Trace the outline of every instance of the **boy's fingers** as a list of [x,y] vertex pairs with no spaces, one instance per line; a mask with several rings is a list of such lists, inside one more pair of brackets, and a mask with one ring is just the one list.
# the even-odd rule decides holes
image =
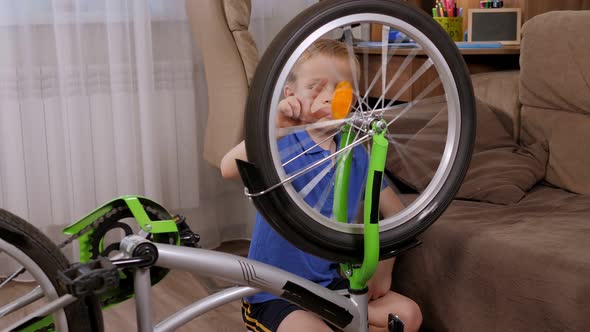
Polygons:
[[301,106],[299,102],[295,99],[294,98],[292,99],[288,99],[287,101],[290,107],[291,112],[292,113],[288,116],[294,119],[298,119],[301,115]]
[[284,116],[288,118],[292,118],[293,114],[291,105],[288,104],[287,107],[283,108],[281,111]]
[[318,96],[326,85],[327,84],[327,80],[323,79],[322,80],[321,79],[312,90],[311,98],[314,99]]
[[309,97],[302,100],[301,101],[302,110],[303,115],[306,115],[311,112],[311,107],[313,104],[315,100],[320,94],[326,85],[328,80],[322,79],[315,85],[308,96]]

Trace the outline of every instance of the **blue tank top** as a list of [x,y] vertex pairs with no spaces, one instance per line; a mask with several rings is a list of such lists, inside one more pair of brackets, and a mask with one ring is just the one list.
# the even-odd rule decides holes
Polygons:
[[[326,286],[335,278],[339,277],[337,270],[338,263],[328,261],[305,252],[297,248],[283,238],[257,213],[248,257],[255,260],[271,265],[322,285]],[[335,169],[330,162],[326,162],[295,179],[291,184],[310,206],[316,207],[325,216],[332,217]],[[353,156],[351,168],[351,176],[349,185],[348,220],[354,220],[357,215],[366,178],[368,163],[368,155],[364,148],[360,145],[353,148]],[[280,140],[278,146],[283,163],[311,148],[316,144],[305,130],[287,135]],[[291,174],[317,161],[330,155],[330,152],[318,146],[312,149],[285,166],[285,173]],[[264,292],[245,298],[248,303],[259,303],[278,298],[271,294]],[[339,136],[335,137],[337,147],[339,142]]]

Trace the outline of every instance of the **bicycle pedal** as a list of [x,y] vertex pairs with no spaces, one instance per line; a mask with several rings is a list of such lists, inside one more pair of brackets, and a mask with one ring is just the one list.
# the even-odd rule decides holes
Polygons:
[[404,326],[405,326],[403,322],[397,315],[389,314],[388,319],[388,331],[391,332],[403,332],[404,330]]
[[116,266],[107,258],[100,256],[96,259],[83,263],[76,263],[72,265],[67,269],[63,271],[58,271],[58,281],[67,289],[68,293],[78,298],[93,294],[100,294],[105,292],[110,289],[117,288],[119,284],[119,274]]
[[183,246],[197,248],[201,248],[198,244],[200,240],[200,236],[192,231],[186,222],[186,218],[180,215],[176,215],[174,218],[179,231],[181,245]]

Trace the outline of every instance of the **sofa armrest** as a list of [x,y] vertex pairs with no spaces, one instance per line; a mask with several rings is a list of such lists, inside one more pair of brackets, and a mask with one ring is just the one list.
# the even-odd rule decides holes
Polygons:
[[497,72],[492,72],[476,74],[471,76],[473,84],[475,96],[480,100],[486,104],[497,114],[506,130],[510,133],[516,142],[519,140],[520,126],[520,111],[521,105],[519,99],[519,71],[501,71]]
[[250,14],[250,1],[246,0],[225,1],[217,0],[201,0],[197,1],[186,1],[186,11],[195,45],[198,45],[202,58],[207,82],[208,114],[203,147],[203,158],[214,166],[218,167],[225,153],[241,141],[244,137],[243,127],[245,114],[245,106],[248,94],[248,81],[254,70],[257,59],[257,54],[255,46],[247,31]]

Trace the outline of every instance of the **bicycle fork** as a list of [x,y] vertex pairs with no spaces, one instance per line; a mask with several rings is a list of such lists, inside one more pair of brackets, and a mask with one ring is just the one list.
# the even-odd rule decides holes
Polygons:
[[[359,314],[366,318],[366,322],[368,327],[368,294],[367,282],[375,273],[379,260],[379,198],[382,187],[383,175],[389,141],[383,136],[388,124],[381,120],[371,124],[374,135],[372,139],[372,148],[370,156],[369,169],[367,178],[364,211],[364,258],[360,267],[342,263],[342,268],[350,282],[349,292],[353,301],[359,308]],[[337,168],[334,191],[334,217],[341,222],[347,222],[348,216],[348,187],[351,168],[352,150],[340,156]],[[404,323],[397,315],[389,314],[388,319],[388,332],[404,332]],[[347,125],[342,130],[340,149],[346,148],[353,140],[351,126]]]

